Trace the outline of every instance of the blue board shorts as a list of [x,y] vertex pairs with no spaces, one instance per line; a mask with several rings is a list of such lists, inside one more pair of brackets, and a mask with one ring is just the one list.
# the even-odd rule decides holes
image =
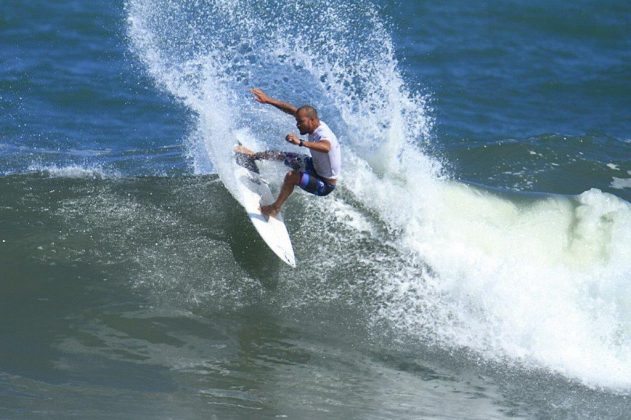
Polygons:
[[328,183],[325,179],[318,175],[313,166],[312,158],[306,155],[297,153],[285,152],[285,158],[283,164],[300,173],[300,188],[312,194],[319,196],[325,196],[331,193],[335,189],[335,185]]

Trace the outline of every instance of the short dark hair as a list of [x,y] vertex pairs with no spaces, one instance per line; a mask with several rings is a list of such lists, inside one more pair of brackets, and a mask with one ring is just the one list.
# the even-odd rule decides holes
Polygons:
[[307,117],[313,119],[319,119],[318,115],[317,110],[313,107],[309,105],[303,105],[296,110],[296,114],[302,110],[305,111]]

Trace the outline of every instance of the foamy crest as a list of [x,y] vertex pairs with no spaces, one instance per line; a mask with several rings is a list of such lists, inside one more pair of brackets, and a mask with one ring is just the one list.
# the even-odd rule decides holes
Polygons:
[[[530,366],[544,366],[589,384],[628,388],[631,368],[631,294],[625,287],[631,272],[631,205],[614,196],[593,189],[573,199],[558,197],[509,199],[475,188],[447,182],[425,197],[432,204],[423,208],[425,216],[421,221],[411,212],[402,236],[406,248],[415,250],[440,276],[432,284],[440,296],[447,297],[449,310],[440,309],[440,328],[435,331],[439,340],[476,350],[493,360],[518,360]],[[426,314],[419,314],[419,318],[408,320],[412,328],[427,323]]]

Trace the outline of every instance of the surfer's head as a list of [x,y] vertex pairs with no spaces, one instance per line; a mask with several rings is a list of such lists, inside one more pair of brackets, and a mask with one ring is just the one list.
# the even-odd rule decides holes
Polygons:
[[314,107],[308,105],[304,105],[297,109],[295,116],[296,120],[296,125],[302,135],[307,134],[311,134],[319,125],[319,119],[317,111]]

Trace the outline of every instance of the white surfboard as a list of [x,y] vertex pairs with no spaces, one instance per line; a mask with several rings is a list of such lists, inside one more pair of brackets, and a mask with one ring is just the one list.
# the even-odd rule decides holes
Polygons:
[[253,160],[242,154],[235,153],[235,174],[243,206],[258,233],[270,248],[279,258],[292,267],[296,266],[294,253],[289,235],[280,212],[275,216],[267,217],[261,213],[260,206],[271,204],[275,202],[268,184],[260,175],[258,168]]

